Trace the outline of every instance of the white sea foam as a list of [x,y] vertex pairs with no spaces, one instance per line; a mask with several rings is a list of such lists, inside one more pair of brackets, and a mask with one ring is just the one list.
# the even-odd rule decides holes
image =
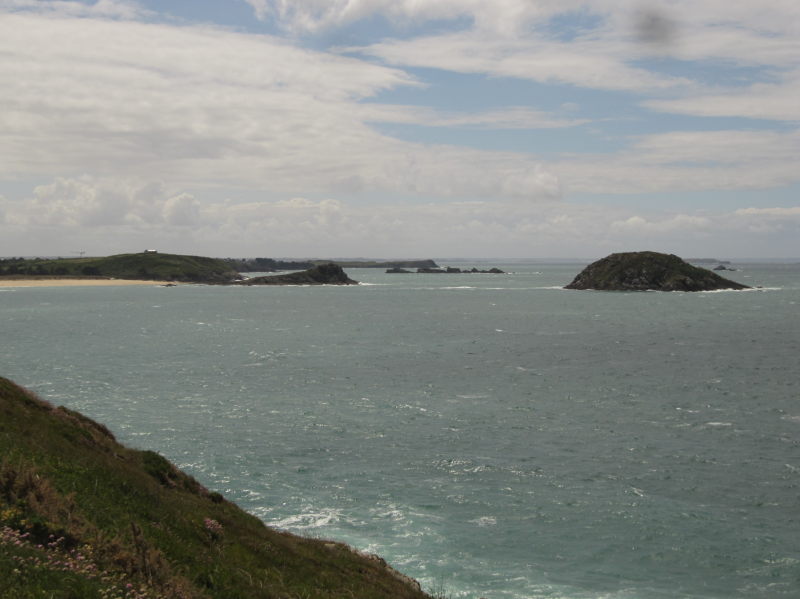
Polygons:
[[425,412],[429,411],[427,409],[420,406],[416,406],[408,404],[401,404],[394,407],[398,409],[409,410],[413,410],[425,413]]
[[268,525],[281,529],[296,531],[303,530],[307,530],[329,526],[341,520],[341,510],[332,508],[326,508],[328,509],[309,511],[284,517],[279,519],[268,521]]
[[494,516],[485,516],[474,519],[468,521],[481,527],[495,526],[497,523],[497,518]]
[[705,294],[733,293],[748,292],[779,291],[784,288],[778,287],[752,287],[747,289],[730,289],[708,290],[701,291],[698,293]]

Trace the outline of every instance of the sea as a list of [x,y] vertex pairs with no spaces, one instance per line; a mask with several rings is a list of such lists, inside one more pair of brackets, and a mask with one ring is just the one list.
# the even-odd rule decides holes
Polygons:
[[529,599],[771,598],[800,597],[800,264],[735,263],[728,277],[758,289],[695,293],[570,291],[562,289],[587,263],[498,262],[452,266],[501,267],[507,274],[388,274],[379,269],[347,269],[360,286],[233,287],[203,286],[0,288],[0,373],[55,403],[75,409],[107,425],[125,445],[154,450],[273,527],[313,537],[338,540],[379,555],[440,598]]

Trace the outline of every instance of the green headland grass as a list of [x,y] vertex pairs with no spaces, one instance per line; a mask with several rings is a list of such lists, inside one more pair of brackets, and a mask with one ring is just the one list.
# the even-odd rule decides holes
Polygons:
[[0,597],[121,598],[222,598],[427,599],[417,584],[388,567],[379,557],[363,555],[340,543],[304,538],[271,529],[218,494],[211,492],[156,452],[135,450],[120,445],[106,427],[76,412],[49,404],[7,379],[0,377]]
[[238,273],[231,264],[221,259],[196,256],[143,252],[145,253],[122,254],[104,257],[63,258],[49,259],[40,258],[24,259],[8,259],[0,261],[0,276],[88,277],[97,277],[203,283],[224,283],[238,278]]

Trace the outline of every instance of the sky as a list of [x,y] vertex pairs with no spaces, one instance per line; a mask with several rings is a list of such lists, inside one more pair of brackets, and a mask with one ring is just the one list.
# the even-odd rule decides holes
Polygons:
[[148,250],[226,257],[515,258],[597,258],[616,251],[655,250],[691,257],[800,258],[800,4],[795,0],[557,0],[0,0],[0,256],[54,256],[101,255]]

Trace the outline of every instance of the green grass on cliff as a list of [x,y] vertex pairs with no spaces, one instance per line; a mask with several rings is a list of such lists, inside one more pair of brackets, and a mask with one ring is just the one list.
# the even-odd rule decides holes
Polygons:
[[120,445],[104,426],[64,407],[55,407],[0,376],[0,597],[119,598],[127,599],[212,597],[221,599],[252,598],[371,598],[424,599],[428,596],[386,566],[380,559],[359,555],[343,544],[303,538],[271,529],[218,494],[209,491],[155,452],[134,450]]
[[157,253],[136,253],[99,257],[44,259],[9,259],[0,261],[0,276],[58,276],[81,277],[106,277],[122,279],[135,279],[206,283],[207,282],[227,282],[236,278],[238,274],[231,264],[221,259],[193,256]]

